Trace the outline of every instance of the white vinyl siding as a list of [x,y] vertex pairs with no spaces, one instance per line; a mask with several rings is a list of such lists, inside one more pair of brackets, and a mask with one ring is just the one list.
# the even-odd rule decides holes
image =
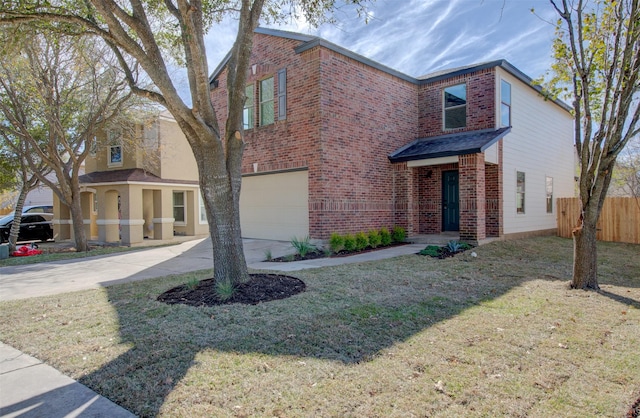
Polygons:
[[[511,84],[511,120],[512,130],[503,140],[503,188],[504,192],[503,207],[504,235],[540,230],[549,230],[557,227],[555,214],[547,212],[547,200],[546,177],[553,177],[553,199],[574,196],[574,170],[573,121],[570,114],[553,103],[545,100],[532,88],[499,68],[496,79],[496,104],[501,103],[499,89],[501,78]],[[517,213],[515,194],[517,187],[517,171],[526,173],[525,214]],[[500,122],[500,111],[497,105],[496,120]]]

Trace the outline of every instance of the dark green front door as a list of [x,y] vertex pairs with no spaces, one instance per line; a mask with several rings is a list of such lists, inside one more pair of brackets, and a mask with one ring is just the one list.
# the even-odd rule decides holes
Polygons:
[[443,174],[442,210],[443,216],[443,231],[459,231],[459,176],[457,171],[444,171]]

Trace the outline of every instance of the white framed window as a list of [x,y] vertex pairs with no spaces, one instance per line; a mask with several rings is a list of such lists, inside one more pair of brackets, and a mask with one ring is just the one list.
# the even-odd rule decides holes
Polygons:
[[274,81],[273,77],[271,77],[260,81],[260,126],[268,125],[274,123]]
[[546,176],[545,180],[546,194],[546,212],[549,213],[553,213],[553,179],[552,177]]
[[245,91],[245,101],[243,109],[243,127],[245,130],[253,128],[254,124],[254,88],[253,84],[246,86]]
[[108,147],[108,167],[119,167],[123,165],[122,145],[112,145]]
[[107,132],[108,145],[107,148],[107,167],[121,167],[123,164],[123,152],[122,146],[120,140],[120,134],[117,130],[111,129]]
[[516,176],[517,183],[516,188],[516,212],[519,214],[525,214],[525,173],[523,172],[517,171]]
[[174,223],[180,225],[186,224],[186,211],[185,192],[181,191],[173,191],[173,211]]
[[501,113],[500,117],[501,127],[506,127],[511,126],[511,85],[507,82],[501,79],[500,95],[501,93]]
[[93,199],[92,200],[92,210],[93,214],[97,214],[98,210],[98,203],[97,194],[95,191],[92,195]]
[[206,208],[204,204],[204,200],[201,193],[198,193],[199,199],[199,223],[202,224],[206,224],[208,223],[206,211]]
[[467,100],[466,84],[459,84],[454,86],[446,87],[443,92],[444,96],[444,129],[466,128]]

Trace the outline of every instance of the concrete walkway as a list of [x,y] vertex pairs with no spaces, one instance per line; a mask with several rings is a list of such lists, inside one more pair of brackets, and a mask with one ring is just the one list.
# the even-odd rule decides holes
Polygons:
[[[195,271],[213,267],[211,242],[207,237],[170,246],[145,249],[103,256],[97,256],[46,263],[0,268],[0,301],[15,300],[107,286],[115,284]],[[131,413],[42,362],[0,342],[0,417],[116,417],[134,417]],[[283,272],[384,259],[418,252],[426,244],[411,244],[348,257],[319,259],[286,263],[263,262],[268,251],[274,258],[294,253],[290,243],[286,242],[248,239],[243,242],[247,264],[250,268],[283,271]]]

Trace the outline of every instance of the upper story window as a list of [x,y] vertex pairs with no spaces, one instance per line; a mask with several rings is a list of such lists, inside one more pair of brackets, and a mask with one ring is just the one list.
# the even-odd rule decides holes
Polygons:
[[119,167],[123,165],[123,161],[122,146],[120,142],[120,133],[115,130],[109,130],[107,135],[108,139],[107,154],[107,163],[108,167]]
[[450,129],[461,128],[466,127],[466,106],[467,102],[466,83],[448,87],[444,88],[444,129]]
[[108,147],[108,166],[113,167],[122,166],[123,163],[122,148],[120,145],[113,145]]
[[271,77],[260,81],[260,126],[268,125],[274,123],[274,81],[273,77]]
[[501,123],[501,127],[506,127],[511,126],[511,85],[507,82],[501,79],[501,86],[500,90],[501,94],[501,118],[500,116]]
[[243,126],[244,130],[253,128],[254,124],[254,88],[253,84],[246,86],[245,91],[245,97],[246,97],[243,110]]

